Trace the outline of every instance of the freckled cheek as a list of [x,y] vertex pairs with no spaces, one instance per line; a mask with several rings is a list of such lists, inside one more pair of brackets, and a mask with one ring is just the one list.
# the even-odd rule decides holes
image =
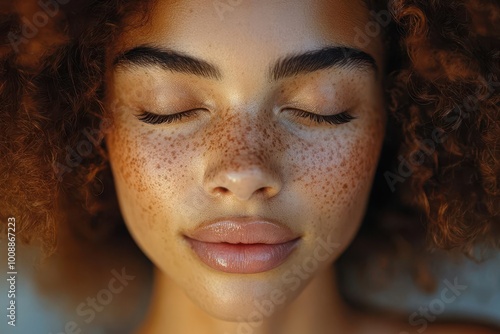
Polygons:
[[163,131],[147,132],[134,132],[134,129],[124,129],[116,142],[114,163],[119,175],[122,210],[129,230],[142,249],[157,265],[161,265],[167,273],[175,268],[182,268],[189,259],[185,258],[185,254],[177,254],[177,244],[175,232],[177,228],[176,205],[185,197],[181,190],[189,188],[188,183],[192,181],[192,154],[202,154],[194,150],[186,140],[173,139],[166,137]]
[[141,226],[146,226],[150,227],[154,219],[155,213],[155,208],[159,204],[156,197],[150,195],[151,185],[155,178],[151,170],[151,159],[156,155],[151,151],[152,147],[148,145],[144,146],[144,141],[140,139],[140,134],[135,131],[133,127],[128,127],[121,125],[117,125],[107,138],[108,146],[117,192],[119,199],[122,213],[127,222]]
[[[362,206],[364,206],[371,188],[371,183],[378,161],[379,143],[365,137],[358,137],[335,144],[336,149],[330,149],[317,152],[314,161],[318,162],[311,165],[311,173],[319,177],[312,177],[313,183],[304,184],[305,189],[310,189],[309,195],[312,207],[315,207],[322,221],[329,222],[341,222],[345,220],[355,220]],[[327,229],[333,226],[322,226]]]
[[125,128],[117,132],[114,149],[117,154],[113,162],[117,171],[119,183],[121,181],[122,196],[127,198],[127,208],[123,208],[133,216],[130,221],[145,221],[149,231],[161,228],[170,219],[165,214],[174,212],[179,201],[185,197],[181,190],[190,188],[190,184],[195,181],[194,167],[198,165],[193,162],[196,157],[202,154],[192,145],[191,141],[165,135],[165,131],[136,131],[132,128]]
[[[126,222],[127,227],[134,239],[149,258],[158,265],[160,265],[168,272],[183,266],[178,263],[183,260],[182,255],[172,256],[177,250],[173,238],[176,227],[172,222],[172,211],[169,207],[176,198],[174,191],[176,187],[171,184],[176,178],[171,176],[179,172],[172,169],[177,160],[171,158],[172,154],[165,149],[165,143],[154,137],[142,136],[132,130],[122,132],[113,148],[113,167],[119,195],[121,211]],[[173,173],[168,172],[171,168]]]

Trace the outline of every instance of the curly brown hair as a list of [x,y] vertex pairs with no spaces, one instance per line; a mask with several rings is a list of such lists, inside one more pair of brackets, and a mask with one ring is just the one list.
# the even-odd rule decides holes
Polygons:
[[[373,13],[388,12],[391,19],[384,31],[387,48],[386,94],[390,113],[390,127],[375,183],[368,217],[381,217],[370,212],[403,211],[424,219],[428,239],[432,245],[443,248],[458,248],[469,252],[477,241],[498,244],[500,220],[500,98],[499,94],[500,54],[500,6],[495,0],[368,0]],[[57,224],[65,220],[75,225],[77,230],[95,238],[104,235],[121,222],[103,138],[108,123],[103,105],[105,90],[104,80],[106,51],[123,28],[128,13],[142,11],[146,21],[148,1],[118,0],[84,1],[47,1],[29,5],[10,0],[0,3],[0,120],[2,130],[0,134],[0,218],[3,226],[11,216],[16,218],[19,237],[26,241],[40,240],[48,253],[55,249]],[[39,13],[43,9],[47,20]]]

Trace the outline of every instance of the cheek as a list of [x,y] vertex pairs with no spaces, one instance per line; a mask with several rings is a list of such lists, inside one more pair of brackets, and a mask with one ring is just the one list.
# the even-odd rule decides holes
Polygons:
[[167,142],[158,132],[148,131],[143,131],[138,127],[122,124],[116,126],[107,138],[110,157],[116,187],[122,213],[129,227],[138,232],[150,231],[164,218],[159,212],[170,212],[169,203],[165,198],[171,198],[180,184],[185,180],[188,157],[186,149],[175,147],[173,141]]
[[320,234],[335,235],[339,242],[351,237],[360,225],[368,199],[380,152],[383,139],[384,127],[382,121],[376,121],[371,126],[356,128],[342,136],[337,136],[337,140],[333,140],[321,145],[312,144],[298,155],[291,173],[295,176],[292,182],[298,191],[303,193],[302,201],[307,205],[306,209],[314,215],[314,219],[310,221],[311,231]]

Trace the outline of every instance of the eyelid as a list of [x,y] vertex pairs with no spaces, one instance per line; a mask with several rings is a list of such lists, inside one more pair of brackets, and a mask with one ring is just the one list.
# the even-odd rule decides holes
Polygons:
[[155,125],[159,124],[163,124],[165,123],[169,124],[173,122],[179,121],[185,118],[189,118],[197,115],[203,109],[197,108],[192,109],[179,112],[172,114],[160,114],[154,113],[147,111],[143,111],[138,115],[135,116],[141,121],[146,123]]
[[[299,118],[307,118],[318,124],[325,123],[337,125],[347,123],[357,118],[357,117],[351,115],[349,109],[336,114],[327,115],[323,115],[307,111],[297,108],[284,108]],[[167,123],[168,124],[198,115],[197,114],[204,109],[197,108],[193,109],[187,110],[172,114],[158,114],[147,111],[143,111],[138,115],[135,116],[141,121],[150,124],[155,125]]]
[[343,111],[339,113],[334,114],[324,115],[313,112],[306,111],[302,109],[298,108],[285,108],[285,110],[289,110],[294,116],[301,118],[308,118],[312,121],[318,124],[325,123],[336,125],[347,123],[357,118],[351,114],[349,109]]
[[326,123],[334,125],[338,125],[348,123],[353,120],[357,118],[357,117],[351,115],[349,110],[343,111],[343,112],[331,115],[322,115],[314,113],[299,109],[290,109],[295,116],[302,118],[307,118],[314,122],[319,124]]

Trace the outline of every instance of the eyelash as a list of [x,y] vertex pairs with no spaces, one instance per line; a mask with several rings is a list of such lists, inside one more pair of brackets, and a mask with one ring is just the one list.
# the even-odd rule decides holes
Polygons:
[[[320,115],[308,112],[298,109],[288,109],[296,116],[302,118],[308,118],[317,124],[325,123],[338,125],[350,122],[356,118],[346,111],[333,115]],[[187,118],[194,117],[199,113],[200,109],[193,109],[174,114],[168,115],[163,115],[151,113],[146,111],[137,116],[138,119],[146,123],[156,125],[165,123],[168,124]]]
[[357,118],[353,116],[347,111],[342,112],[338,114],[330,115],[321,115],[304,111],[299,109],[289,109],[294,115],[303,118],[308,118],[318,124],[325,123],[338,125],[342,124],[347,123]]
[[200,109],[193,109],[185,111],[179,113],[168,115],[163,115],[151,113],[146,111],[137,116],[138,119],[146,123],[155,125],[160,124],[166,123],[168,124],[177,121],[179,121],[185,118],[189,118],[195,116],[199,113]]

